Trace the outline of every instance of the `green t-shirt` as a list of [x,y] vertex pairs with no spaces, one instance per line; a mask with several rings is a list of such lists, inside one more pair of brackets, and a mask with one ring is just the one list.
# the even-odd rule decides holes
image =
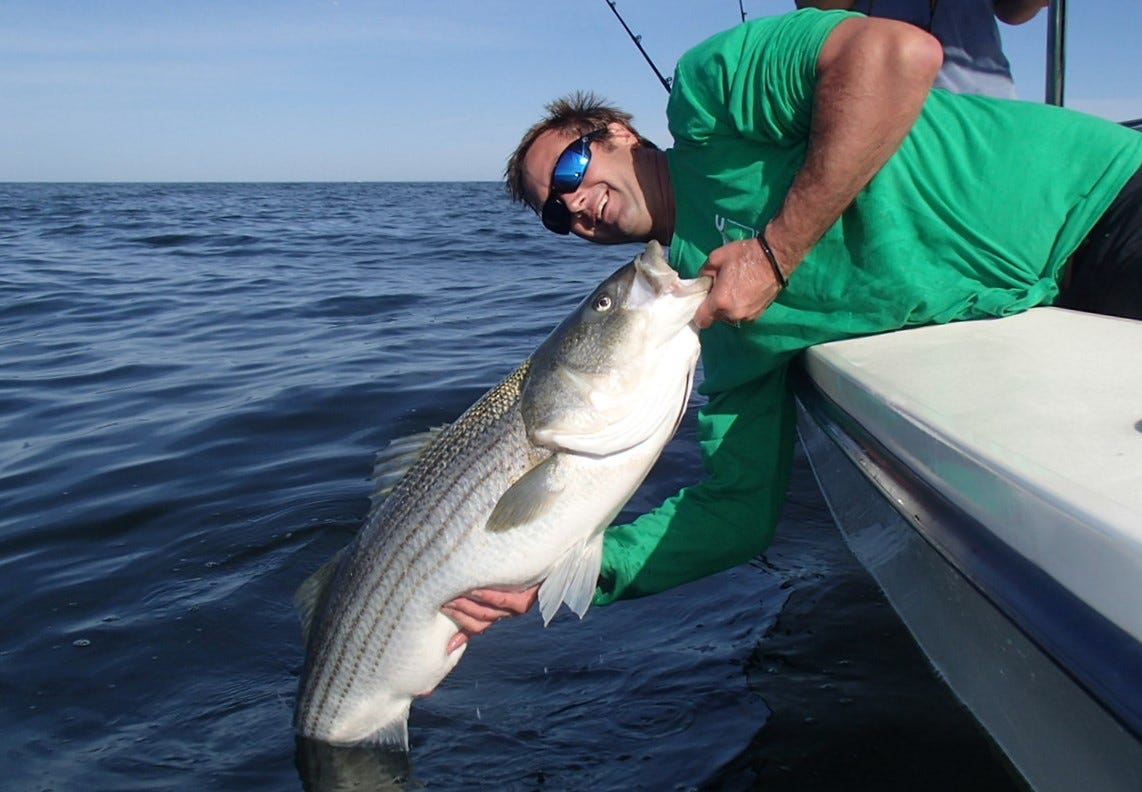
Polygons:
[[[700,441],[708,477],[629,525],[614,527],[606,533],[600,602],[651,593],[744,562],[768,545],[781,508],[793,439],[791,400],[785,382],[785,366],[796,353],[817,343],[924,324],[1009,315],[1056,299],[1058,278],[1068,258],[1142,162],[1142,134],[1107,121],[1051,106],[934,91],[904,143],[793,273],[788,287],[758,321],[736,328],[719,322],[702,334],[703,387],[710,400],[699,415]],[[754,237],[777,211],[803,159],[810,126],[818,56],[830,31],[851,14],[810,9],[743,24],[709,39],[684,55],[676,69],[667,115],[675,145],[668,153],[676,210],[671,262],[685,278],[694,276],[713,249],[729,241]]]

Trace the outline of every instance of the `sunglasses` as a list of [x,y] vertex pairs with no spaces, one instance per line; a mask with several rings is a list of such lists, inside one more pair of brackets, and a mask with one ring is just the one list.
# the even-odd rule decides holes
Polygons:
[[561,153],[553,170],[549,197],[542,206],[541,217],[544,226],[554,233],[565,235],[570,232],[572,221],[572,214],[560,195],[573,192],[579,188],[591,159],[590,143],[606,136],[608,129],[604,127],[584,135],[573,142]]

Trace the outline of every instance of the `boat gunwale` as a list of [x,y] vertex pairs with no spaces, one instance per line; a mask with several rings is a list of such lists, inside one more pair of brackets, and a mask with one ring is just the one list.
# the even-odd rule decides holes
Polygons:
[[[801,363],[795,364],[793,378],[795,395],[808,414],[915,531],[977,591],[1136,739],[1142,740],[1142,644],[1001,539],[976,518],[966,513],[903,461],[814,383]],[[879,475],[894,485],[891,494]]]

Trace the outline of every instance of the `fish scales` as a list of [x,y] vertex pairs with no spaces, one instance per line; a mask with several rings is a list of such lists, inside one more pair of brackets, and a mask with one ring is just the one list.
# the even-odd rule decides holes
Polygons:
[[[493,477],[508,472],[506,488],[521,474],[528,459],[551,454],[528,443],[518,408],[522,382],[528,366],[520,367],[452,424],[418,460],[366,524],[357,542],[367,543],[377,531],[389,548],[398,547],[385,563],[366,570],[354,580],[354,587],[342,589],[345,600],[370,606],[347,611],[348,622],[342,630],[350,635],[361,634],[362,624],[371,621],[375,625],[360,636],[365,639],[328,644],[341,650],[321,659],[332,665],[331,672],[324,675],[315,699],[321,702],[328,693],[328,686],[346,663],[356,670],[362,658],[373,651],[376,659],[371,670],[375,672],[383,656],[376,650],[390,640],[397,624],[398,605],[392,601],[414,566],[410,561],[452,538],[447,550],[439,551],[446,559],[464,537],[447,529],[457,521],[459,512],[482,510],[470,506],[472,495],[483,476],[471,474],[474,467]],[[351,671],[339,697],[339,703],[356,680],[357,671]],[[425,502],[426,493],[445,493],[445,497]],[[505,470],[504,466],[510,449],[515,463]],[[440,526],[436,531],[417,530],[424,524]],[[410,590],[402,593],[407,600],[416,592]],[[368,587],[364,595],[357,592],[358,587]],[[414,589],[424,581],[413,582]],[[376,615],[390,613],[386,619]],[[353,574],[353,569],[338,574]]]
[[668,267],[659,244],[651,242],[645,252],[606,280],[552,332],[523,365],[481,398],[452,425],[423,435],[427,443],[392,487],[396,464],[412,457],[413,441],[396,441],[378,459],[376,492],[364,527],[347,549],[303,584],[296,597],[307,628],[306,658],[299,685],[294,727],[302,737],[334,744],[395,743],[407,748],[407,719],[412,699],[433,689],[462,657],[465,646],[449,654],[445,648],[459,627],[439,610],[447,601],[478,587],[524,588],[540,581],[539,606],[546,624],[563,602],[582,617],[594,593],[602,552],[602,533],[642,481],[677,426],[686,404],[699,349],[692,315],[709,289],[710,278],[683,281]]
[[[505,490],[530,466],[529,459],[550,456],[550,451],[537,449],[526,442],[522,420],[513,402],[513,409],[485,424],[469,425],[461,419],[458,433],[462,439],[441,437],[441,441],[454,450],[447,469],[465,468],[465,474],[445,479],[436,476],[428,489],[416,488],[422,494],[436,488],[449,494],[432,504],[422,501],[405,512],[392,516],[408,529],[402,536],[402,546],[408,551],[371,575],[376,582],[365,599],[376,604],[375,612],[393,614],[403,606],[395,600],[414,601],[432,579],[434,571],[448,562],[467,537],[464,531],[478,515],[490,512],[494,503],[483,502],[476,496],[487,491]],[[399,621],[391,616],[387,618],[378,617],[367,644],[360,644],[360,657],[373,657],[371,671],[376,672],[382,664],[382,654],[377,650],[393,639]],[[436,596],[442,603],[462,593],[466,585],[461,583]],[[414,531],[419,525],[439,525],[440,529],[432,532]],[[408,562],[398,574],[391,569],[403,560]],[[431,563],[414,565],[414,558],[428,558]],[[501,479],[500,485],[487,488],[487,481]],[[426,533],[430,539],[419,543],[412,541]],[[408,578],[415,568],[422,571],[419,577]],[[516,451],[509,459],[508,449]],[[454,444],[447,439],[459,439]]]
[[[379,649],[392,639],[398,623],[397,616],[403,608],[398,598],[409,600],[418,594],[432,568],[446,560],[464,538],[457,531],[441,530],[430,535],[428,542],[414,542],[418,534],[405,532],[401,551],[385,566],[359,576],[357,586],[369,588],[362,596],[353,589],[346,590],[349,601],[368,603],[373,606],[346,613],[350,621],[343,631],[356,639],[343,642],[341,655],[328,658],[336,667],[326,680],[336,679],[343,662],[353,669],[346,680],[339,699],[354,685],[358,671],[363,669],[363,658],[375,657],[372,670],[379,668],[382,656]],[[438,516],[434,515],[435,509],[428,509],[424,520],[441,521],[435,524],[447,525],[455,516],[455,511]],[[408,575],[417,568],[412,562],[418,555],[431,559],[429,564],[419,566],[425,572],[420,578],[409,580]],[[371,623],[371,628],[363,627]]]

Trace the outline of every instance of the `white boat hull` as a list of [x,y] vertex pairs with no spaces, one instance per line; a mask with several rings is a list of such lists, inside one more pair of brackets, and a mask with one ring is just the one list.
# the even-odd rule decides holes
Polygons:
[[825,497],[856,556],[870,570],[935,667],[1036,790],[1140,790],[1142,782],[1142,424],[1142,324],[1049,308],[1006,319],[919,329],[819,346],[806,353],[798,410],[802,438]]

